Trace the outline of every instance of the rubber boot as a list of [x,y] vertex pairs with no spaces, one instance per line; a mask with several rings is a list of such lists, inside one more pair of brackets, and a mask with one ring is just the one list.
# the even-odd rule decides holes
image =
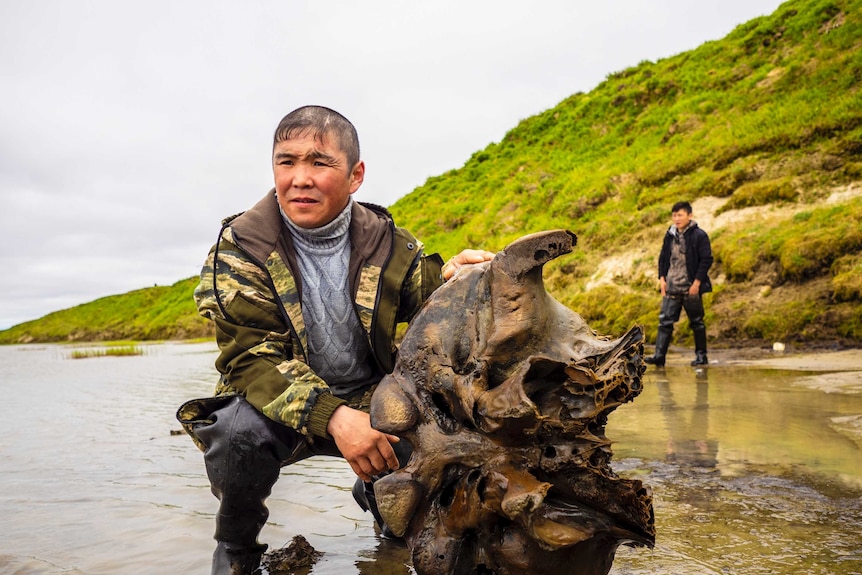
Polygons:
[[358,478],[357,479],[352,489],[352,493],[354,498],[363,511],[371,511],[376,523],[380,529],[382,535],[387,538],[393,539],[397,538],[392,532],[386,524],[379,511],[376,500],[373,488],[373,483],[364,481]]
[[195,435],[205,447],[204,457],[212,493],[220,500],[215,519],[216,527],[214,537],[218,544],[213,555],[212,575],[253,575],[257,573],[261,557],[268,546],[258,543],[257,538],[269,515],[265,502],[279,476],[282,461],[293,446],[286,444],[277,435],[280,431],[279,425],[264,416],[240,396],[231,398],[209,416],[211,422],[194,427]]
[[[352,489],[352,493],[355,500],[364,511],[371,511],[371,512],[383,536],[391,539],[399,539],[386,524],[378,508],[376,498],[373,487],[373,482],[365,482],[358,477]],[[400,442],[391,444],[401,467],[406,466],[410,459],[413,450],[411,444],[403,438]],[[374,482],[389,473],[385,473],[373,477]]]
[[211,575],[256,575],[261,573],[259,567],[262,555],[268,546],[260,545],[255,548],[234,548],[224,542],[219,542],[213,555]]
[[698,329],[693,332],[694,335],[696,359],[690,363],[693,366],[697,366],[708,365],[707,350],[707,338],[705,329]]
[[657,335],[654,354],[653,356],[644,358],[645,363],[659,367],[663,367],[665,364],[665,360],[668,347],[669,347],[672,331],[659,327]]

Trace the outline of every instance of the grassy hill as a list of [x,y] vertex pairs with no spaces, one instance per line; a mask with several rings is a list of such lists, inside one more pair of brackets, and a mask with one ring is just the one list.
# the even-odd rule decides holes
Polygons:
[[[521,122],[501,140],[474,154],[462,168],[434,178],[392,207],[397,219],[433,247],[449,254],[466,245],[498,249],[522,234],[550,228],[570,228],[580,239],[574,256],[550,263],[545,274],[550,291],[602,333],[619,334],[632,324],[642,324],[654,338],[659,304],[655,265],[672,203],[683,198],[693,202],[696,220],[710,233],[717,261],[712,271],[716,288],[707,305],[710,338],[715,343],[736,344],[747,340],[861,343],[862,334],[862,76],[862,1],[787,1],[774,14],[742,24],[724,39],[658,62],[646,62],[611,75],[591,93],[573,95],[555,107]],[[678,341],[689,336],[678,329]]]
[[[645,326],[649,340],[655,336],[659,303],[655,264],[672,203],[683,198],[693,203],[695,220],[711,235],[716,262],[711,273],[716,290],[707,300],[707,324],[712,346],[779,342],[862,346],[862,0],[792,0],[781,5],[774,14],[744,23],[723,39],[673,57],[612,73],[591,92],[574,94],[555,107],[522,121],[500,140],[477,152],[459,169],[434,177],[390,207],[398,222],[423,239],[429,249],[448,257],[466,246],[498,250],[525,233],[563,227],[579,235],[575,253],[548,264],[545,274],[548,290],[602,333],[618,335],[635,323]],[[93,302],[0,332],[0,342],[122,337],[143,339],[203,335],[208,327],[195,316],[191,296],[193,278],[166,288],[152,288]],[[688,330],[677,330],[677,343],[688,343]]]
[[105,297],[64,310],[54,312],[36,320],[22,323],[0,332],[0,343],[22,343],[76,341],[191,339],[213,335],[214,331],[209,322],[198,315],[192,296],[198,278],[194,277],[179,281],[170,286],[160,286],[137,290],[124,294]]

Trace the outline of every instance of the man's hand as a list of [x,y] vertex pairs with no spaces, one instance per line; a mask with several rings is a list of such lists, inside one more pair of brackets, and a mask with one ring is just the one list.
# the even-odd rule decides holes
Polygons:
[[334,439],[337,447],[358,477],[365,481],[371,482],[371,476],[390,470],[398,469],[399,463],[391,444],[401,441],[398,437],[380,432],[371,427],[369,414],[341,404],[333,413],[327,427],[327,431]]
[[659,287],[662,297],[666,297],[667,293],[667,285],[665,277],[661,277],[660,280],[660,285]]
[[699,290],[701,282],[697,279],[696,278],[690,287],[688,293],[691,296],[695,296],[699,294]]
[[443,279],[447,280],[454,276],[462,266],[476,264],[493,259],[495,253],[483,250],[466,249],[453,257],[445,263],[442,269]]

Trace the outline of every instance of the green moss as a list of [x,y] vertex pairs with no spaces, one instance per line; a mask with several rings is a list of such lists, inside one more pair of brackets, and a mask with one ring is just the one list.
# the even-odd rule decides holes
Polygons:
[[748,316],[742,324],[742,330],[745,337],[770,341],[796,341],[807,326],[811,324],[821,311],[816,302],[809,301],[801,302],[794,301],[768,306],[764,310],[755,312]]
[[851,255],[843,256],[835,260],[832,266],[831,271],[833,275],[831,282],[831,286],[834,299],[840,302],[862,302],[862,255],[857,254]]
[[756,206],[761,206],[769,204],[791,202],[797,199],[798,193],[791,184],[790,178],[783,178],[778,180],[744,183],[735,191],[727,202],[716,211],[717,215],[730,210]]
[[713,240],[713,246],[716,257],[730,280],[738,282],[752,279],[760,267],[771,262],[778,262],[781,281],[801,281],[827,274],[834,261],[846,255],[859,253],[862,249],[862,200],[857,198],[844,204],[815,208],[802,212],[791,218],[723,234]]
[[656,294],[652,297],[645,297],[642,293],[636,292],[614,285],[606,285],[595,289],[563,298],[561,302],[578,312],[591,327],[599,333],[615,337],[621,336],[634,325],[642,325],[645,329],[647,340],[655,339],[655,330],[651,328],[656,322],[660,305],[660,295]]

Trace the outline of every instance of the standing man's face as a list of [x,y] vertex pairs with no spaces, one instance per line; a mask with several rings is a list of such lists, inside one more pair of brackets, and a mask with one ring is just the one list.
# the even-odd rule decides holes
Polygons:
[[335,139],[327,135],[321,140],[307,134],[300,135],[276,144],[273,153],[273,169],[276,193],[281,209],[294,224],[306,229],[319,227],[329,223],[346,207],[350,195],[360,187],[364,177],[364,163],[360,161],[354,166],[348,166],[346,155],[335,143]]
[[691,220],[691,214],[684,209],[680,209],[672,213],[672,221],[676,228],[680,231],[684,230]]

